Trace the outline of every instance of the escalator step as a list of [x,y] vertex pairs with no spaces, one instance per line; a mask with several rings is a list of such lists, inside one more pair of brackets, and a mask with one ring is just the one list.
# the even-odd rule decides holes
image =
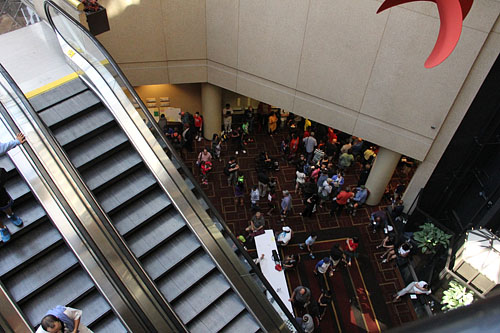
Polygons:
[[75,144],[87,140],[90,134],[114,122],[114,119],[110,112],[103,108],[91,110],[91,111],[76,119],[70,121],[63,126],[53,130],[54,135],[61,146],[65,146],[69,144]]
[[175,210],[171,210],[162,214],[149,222],[137,232],[132,233],[127,239],[130,248],[135,255],[135,256],[139,258],[150,251],[186,226],[185,222]]
[[86,326],[100,319],[106,315],[111,309],[109,305],[101,294],[95,289],[83,298],[84,299],[79,300],[72,305],[73,308],[81,309],[83,312],[82,321]]
[[30,190],[27,184],[18,177],[14,177],[16,178],[9,179],[5,184],[5,188],[13,200],[16,201],[22,200],[23,197],[27,197],[30,193]]
[[[173,305],[174,309],[184,323],[187,323],[196,317],[200,313],[208,307],[230,289],[229,284],[219,271],[215,272],[214,272],[191,288],[188,292],[175,301]],[[206,311],[211,311],[213,307],[211,307]]]
[[67,305],[71,306],[70,304],[95,287],[92,281],[86,272],[82,270],[75,270],[70,273],[57,280],[54,284],[40,292],[36,297],[31,298],[24,303],[20,304],[21,308],[27,316],[32,325],[38,324],[41,319],[48,310],[58,305]]
[[186,230],[175,237],[166,244],[164,244],[151,253],[143,259],[141,261],[145,269],[154,280],[166,272],[193,253],[198,250],[201,246],[199,242],[194,235]]
[[14,275],[5,280],[4,283],[16,301],[17,302],[39,289],[57,277],[64,272],[75,266],[78,262],[73,253],[65,246],[62,243],[61,245],[52,250],[34,263],[25,267]]
[[[232,293],[227,293],[219,299],[210,307],[209,311],[206,311],[201,314],[190,323],[187,325],[190,332],[194,333],[201,332],[199,333],[217,332],[223,328],[242,312],[245,310],[244,306],[236,294]],[[254,332],[253,328],[248,331],[244,329],[231,331],[232,332]]]
[[23,220],[23,224],[19,227],[14,225],[7,220],[6,226],[7,225],[12,236],[18,233],[22,234],[27,231],[29,227],[36,224],[46,217],[46,213],[37,201],[33,200],[27,200],[20,203],[14,203],[13,211]]
[[45,125],[51,128],[69,119],[73,118],[83,111],[92,108],[101,103],[95,94],[91,90],[87,90],[69,99],[48,108],[39,113],[40,118],[44,121]]
[[103,333],[119,333],[123,332],[123,333],[127,332],[125,328],[124,328],[122,324],[116,316],[109,315],[104,318],[104,319],[89,327],[93,332],[98,333],[102,332]]
[[103,161],[97,164],[93,167],[91,167],[82,172],[82,176],[88,187],[93,191],[97,188],[111,181],[117,177],[122,176],[129,170],[142,163],[142,160],[138,154],[130,147],[128,149],[124,149],[112,155]]
[[27,262],[41,252],[52,246],[57,242],[61,240],[61,236],[56,228],[47,220],[47,221],[34,228],[30,232],[8,242],[2,248],[0,259],[0,276],[2,276],[13,269]]
[[30,98],[30,103],[36,111],[44,109],[52,105],[56,104],[82,92],[89,89],[80,79],[75,79],[71,81],[46,92],[40,95]]
[[115,126],[91,138],[84,143],[67,150],[68,157],[74,165],[78,169],[87,164],[94,161],[101,156],[114,153],[114,150],[118,147],[128,142],[128,139],[119,127]]
[[176,267],[164,277],[161,278],[157,283],[159,288],[166,297],[169,302],[171,302],[198,282],[209,273],[217,267],[209,256],[204,251],[200,251],[184,262]]
[[172,204],[165,193],[163,193],[159,187],[158,187],[137,198],[132,202],[115,213],[111,215],[112,222],[121,235],[125,235],[145,221],[159,214]]
[[98,200],[105,211],[109,213],[128,202],[133,202],[134,197],[156,184],[156,180],[148,170],[144,169],[140,169],[125,178],[118,181],[101,193],[97,194]]
[[243,332],[254,333],[259,331],[260,327],[256,323],[254,318],[247,311],[243,311],[227,325],[220,331],[223,332],[229,333],[236,332]]

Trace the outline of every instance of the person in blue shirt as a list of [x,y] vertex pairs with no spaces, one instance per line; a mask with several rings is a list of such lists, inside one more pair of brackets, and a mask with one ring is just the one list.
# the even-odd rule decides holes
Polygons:
[[[7,174],[6,169],[0,168],[0,209],[6,214],[8,219],[16,226],[21,226],[23,222],[21,218],[16,215],[12,210],[13,201],[4,186],[7,179]],[[26,139],[22,133],[17,133],[16,138],[18,139],[10,141],[6,143],[0,143],[0,156],[4,155],[10,150],[24,143],[25,143]],[[0,237],[4,243],[10,241],[10,232],[6,225],[0,221]]]

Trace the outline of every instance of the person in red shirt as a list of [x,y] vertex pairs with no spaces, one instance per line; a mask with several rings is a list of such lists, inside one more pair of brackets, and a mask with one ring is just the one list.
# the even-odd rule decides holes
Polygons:
[[290,157],[295,157],[299,147],[299,142],[300,138],[294,133],[292,133],[289,145],[290,149]]
[[340,192],[334,199],[332,208],[330,212],[330,216],[333,216],[336,212],[338,217],[339,216],[346,205],[349,199],[350,199],[355,195],[351,191],[350,187],[346,187],[346,189],[341,191]]
[[201,134],[202,129],[203,119],[199,112],[196,112],[194,116],[194,124],[196,131],[196,135],[195,140],[198,140],[198,142],[202,140],[202,132]]
[[329,127],[328,130],[328,142],[332,144],[335,144],[337,141],[337,136],[333,129],[334,128]]
[[359,243],[359,238],[357,237],[351,237],[353,238],[348,238],[346,241],[346,249],[344,252],[348,266],[351,266],[352,257],[358,257],[357,250]]

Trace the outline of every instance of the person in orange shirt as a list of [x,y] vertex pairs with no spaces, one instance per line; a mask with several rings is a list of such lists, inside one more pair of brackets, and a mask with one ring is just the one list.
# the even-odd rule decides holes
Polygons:
[[271,135],[276,131],[277,127],[277,123],[278,119],[275,112],[274,112],[269,116],[268,123],[268,133]]

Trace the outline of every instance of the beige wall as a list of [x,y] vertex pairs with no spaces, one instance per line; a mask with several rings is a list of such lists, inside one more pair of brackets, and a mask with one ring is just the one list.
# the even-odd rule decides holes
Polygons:
[[201,84],[195,84],[178,84],[174,85],[170,84],[150,85],[142,86],[136,86],[135,88],[140,98],[144,101],[148,98],[156,98],[158,102],[160,97],[170,97],[170,107],[178,107],[185,111],[189,111],[190,113],[201,112],[202,111],[201,104]]
[[118,63],[133,85],[173,83],[207,82],[206,56],[207,58],[206,41],[205,0],[101,0],[100,3],[107,8],[109,21],[111,30],[98,36],[99,39]]
[[381,0],[100,0],[109,9],[111,30],[98,37],[119,63],[133,84],[208,82],[239,94],[275,105],[369,140],[391,150],[423,161],[410,192],[424,185],[468,108],[500,49],[499,26],[500,0],[476,0],[464,23],[461,38],[455,50],[445,62],[432,69],[424,69],[424,63],[436,41],[440,23],[436,5],[431,2],[411,2],[376,15]]

